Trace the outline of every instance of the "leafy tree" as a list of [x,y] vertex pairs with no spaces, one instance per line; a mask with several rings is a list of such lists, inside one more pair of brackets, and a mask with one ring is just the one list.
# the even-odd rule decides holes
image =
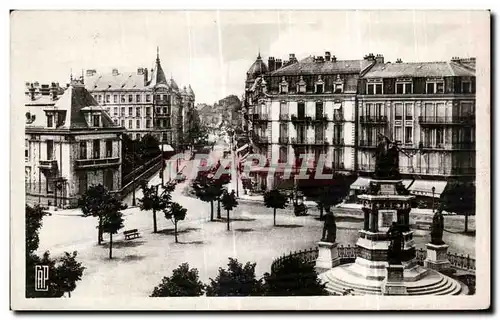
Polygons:
[[148,160],[153,158],[157,156],[161,153],[159,141],[158,142],[157,138],[150,134],[147,134],[143,136],[141,140],[139,152],[142,157]]
[[244,266],[235,259],[229,257],[228,269],[226,270],[219,267],[219,272],[215,280],[210,277],[210,283],[206,289],[206,296],[259,296],[263,295],[264,291],[263,285],[261,280],[257,280],[255,274],[255,269],[256,263],[247,262]]
[[103,240],[103,233],[102,229],[103,219],[107,212],[109,204],[113,202],[114,196],[101,184],[95,186],[91,186],[81,197],[79,200],[79,205],[81,208],[83,213],[85,217],[92,216],[98,218],[98,244],[100,245]]
[[[80,280],[83,274],[84,268],[80,263],[76,261],[76,251],[71,254],[65,252],[65,256],[58,260],[51,258],[47,250],[40,258],[35,252],[39,246],[39,230],[42,225],[42,219],[45,214],[39,206],[32,207],[26,206],[25,214],[26,216],[25,224],[26,250],[26,285],[25,294],[26,298],[57,297],[62,297],[65,292],[71,293],[76,287],[76,282]],[[48,289],[47,291],[39,291],[35,290],[35,271],[37,266],[48,266],[49,274],[46,284]]]
[[475,201],[476,193],[475,187],[473,183],[468,183],[456,181],[454,182],[449,182],[447,186],[441,195],[440,200],[440,208],[443,210],[465,216],[465,225],[464,232],[468,233],[468,219],[469,215],[474,215],[475,213],[476,199]]
[[157,223],[156,214],[157,212],[165,210],[171,201],[171,193],[175,188],[175,184],[171,183],[166,183],[162,190],[160,193],[159,188],[162,184],[154,185],[148,187],[147,182],[142,182],[141,187],[143,194],[143,198],[139,199],[138,198],[140,210],[147,211],[152,210],[153,214],[153,232],[157,234]]
[[164,277],[159,285],[155,287],[150,297],[174,297],[195,296],[199,296],[203,295],[205,287],[199,279],[198,270],[194,268],[190,270],[188,263],[183,263],[178,268],[174,269],[171,277]]
[[264,202],[265,206],[269,208],[273,208],[273,223],[275,227],[276,225],[276,213],[277,209],[283,209],[285,208],[288,201],[288,199],[286,195],[281,192],[277,189],[272,189],[274,190],[266,191],[264,194]]
[[229,232],[230,228],[230,211],[234,209],[238,204],[234,190],[233,190],[229,193],[225,190],[221,200],[224,208],[227,212],[227,229]]
[[76,260],[77,252],[75,251],[71,254],[65,251],[65,255],[61,258],[59,260],[60,263],[57,268],[56,271],[58,282],[60,283],[60,287],[63,292],[68,292],[69,297],[71,297],[71,293],[76,287],[76,282],[81,280],[81,278],[85,269],[82,265],[82,263]]
[[214,176],[211,180],[210,182],[212,185],[216,194],[217,198],[217,218],[221,220],[221,202],[222,196],[224,192],[226,184],[230,183],[231,179],[231,175],[229,174],[224,173],[217,176],[217,172],[218,172],[221,166],[220,160],[208,174],[210,176]]
[[214,221],[214,211],[213,202],[217,200],[219,195],[218,189],[214,185],[212,179],[205,173],[200,173],[197,177],[192,183],[192,187],[195,192],[196,197],[200,199],[201,201],[210,203],[210,221]]
[[179,203],[175,202],[171,202],[169,206],[168,205],[166,209],[164,209],[165,218],[172,221],[172,222],[174,226],[174,230],[175,242],[178,243],[177,230],[177,226],[179,221],[184,220],[187,213],[187,209],[181,206]]
[[123,215],[120,210],[126,209],[126,205],[123,205],[119,199],[112,197],[107,206],[104,217],[103,215],[102,228],[103,232],[108,233],[110,238],[109,249],[109,258],[112,259],[112,236],[117,233],[120,229],[124,227],[123,222]]
[[318,278],[313,265],[305,262],[301,259],[293,256],[284,260],[282,264],[273,272],[264,274],[265,288],[265,296],[318,296],[329,295],[325,288],[325,284],[322,284]]

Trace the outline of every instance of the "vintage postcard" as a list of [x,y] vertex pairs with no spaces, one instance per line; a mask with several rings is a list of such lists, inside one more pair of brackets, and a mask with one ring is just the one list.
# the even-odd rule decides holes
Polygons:
[[490,11],[350,11],[11,11],[11,215],[11,309],[16,310],[419,310],[487,309],[490,305]]

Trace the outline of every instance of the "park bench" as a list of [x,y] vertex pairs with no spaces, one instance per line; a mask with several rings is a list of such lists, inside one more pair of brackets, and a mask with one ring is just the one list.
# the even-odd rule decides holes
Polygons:
[[132,230],[127,230],[123,232],[126,241],[127,240],[132,239],[140,237],[140,235],[137,229],[130,229]]

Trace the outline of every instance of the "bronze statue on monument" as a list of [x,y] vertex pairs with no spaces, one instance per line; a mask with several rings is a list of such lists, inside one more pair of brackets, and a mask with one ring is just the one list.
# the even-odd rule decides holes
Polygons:
[[335,243],[336,239],[336,226],[335,217],[331,211],[327,209],[327,212],[324,217],[324,225],[323,230],[322,237],[321,241],[333,243]]
[[397,265],[401,264],[402,259],[403,239],[403,234],[401,226],[394,221],[391,226],[387,232],[387,235],[390,241],[390,243],[387,254],[388,258],[389,265]]
[[444,225],[444,218],[442,214],[442,209],[438,209],[435,213],[433,217],[432,225],[431,230],[431,244],[437,245],[441,245],[445,244],[445,243],[442,238],[443,237]]

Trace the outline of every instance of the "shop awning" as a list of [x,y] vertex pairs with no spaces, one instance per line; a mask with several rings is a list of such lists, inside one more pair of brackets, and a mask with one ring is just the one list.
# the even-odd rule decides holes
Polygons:
[[432,197],[433,193],[432,190],[433,186],[435,188],[434,193],[434,198],[439,198],[441,194],[444,190],[447,184],[447,181],[442,181],[422,180],[416,180],[411,186],[409,190],[411,194],[415,195],[428,196]]
[[174,151],[173,147],[171,145],[167,144],[162,144],[164,145],[160,145],[160,149],[164,152],[169,152]]
[[364,190],[368,187],[371,180],[371,179],[363,177],[358,177],[356,181],[355,182],[351,184],[350,189],[359,190]]

